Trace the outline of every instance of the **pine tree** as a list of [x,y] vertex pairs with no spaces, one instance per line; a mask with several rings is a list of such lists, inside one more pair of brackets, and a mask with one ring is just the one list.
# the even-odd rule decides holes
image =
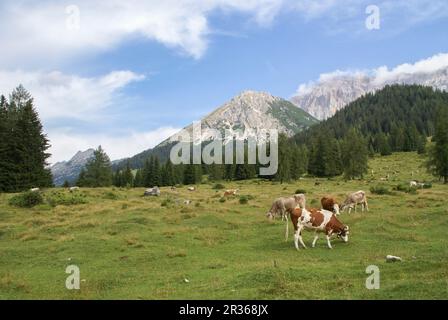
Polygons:
[[359,132],[355,129],[350,130],[345,139],[343,145],[342,158],[344,165],[344,177],[347,179],[354,179],[358,177],[362,178],[364,174],[368,172],[368,151],[366,142]]
[[198,174],[197,173],[197,169],[196,165],[188,164],[186,164],[184,169],[183,182],[186,185],[192,185],[197,183]]
[[429,153],[427,164],[428,171],[435,176],[442,178],[446,185],[448,182],[448,107],[443,107],[445,108],[440,108],[436,121],[435,129],[435,133],[432,140],[434,144],[430,148],[428,153]]
[[132,187],[133,185],[134,176],[133,175],[130,164],[130,163],[129,159],[126,164],[126,167],[122,173],[123,186],[126,187]]
[[289,182],[291,179],[291,161],[292,163],[291,154],[291,150],[290,143],[287,136],[284,134],[280,134],[278,140],[278,170],[276,175],[276,179],[282,184],[284,182]]
[[63,186],[63,188],[70,188],[70,184],[68,180],[65,180]]
[[161,184],[161,171],[159,159],[157,156],[155,156],[153,161],[152,174],[152,185],[155,186],[160,186]]
[[420,154],[426,154],[427,150],[426,149],[427,140],[426,136],[422,135],[421,135],[418,140],[417,143],[417,153]]
[[376,143],[378,149],[377,151],[383,156],[387,156],[392,154],[392,150],[390,146],[388,137],[383,133],[380,133],[378,136],[377,134]]
[[88,162],[85,168],[81,173],[79,178],[78,183],[81,187],[107,187],[111,186],[113,182],[112,177],[113,173],[112,172],[110,159],[100,145],[97,150],[95,150],[93,159]]
[[143,180],[142,173],[142,169],[138,169],[140,170],[137,170],[134,180],[133,187],[137,188],[139,187],[143,187]]
[[169,158],[163,167],[162,173],[162,177],[163,185],[166,186],[172,186],[175,184],[174,179],[174,171],[173,166]]

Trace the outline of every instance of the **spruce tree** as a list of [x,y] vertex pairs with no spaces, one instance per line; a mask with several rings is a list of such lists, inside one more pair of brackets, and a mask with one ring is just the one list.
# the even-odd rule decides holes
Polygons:
[[86,164],[85,170],[82,170],[78,180],[78,184],[83,187],[90,187],[94,188],[99,187],[108,187],[112,185],[112,178],[113,172],[112,172],[110,159],[100,145],[94,153],[94,157]]
[[349,180],[354,179],[358,177],[363,178],[364,174],[368,172],[368,154],[367,143],[358,131],[352,128],[348,133],[343,143],[342,159],[344,164],[344,177]]
[[440,108],[436,121],[435,129],[435,133],[432,139],[434,144],[430,147],[428,154],[428,158],[427,165],[428,171],[435,176],[442,178],[446,185],[448,182],[448,107],[443,107],[445,108]]
[[122,173],[123,185],[123,186],[128,187],[132,187],[134,178],[131,168],[130,161],[128,160],[126,164],[126,167]]
[[289,182],[291,179],[291,161],[292,163],[291,154],[291,149],[289,140],[285,134],[280,134],[278,140],[278,170],[276,175],[276,179],[282,184],[284,182]]

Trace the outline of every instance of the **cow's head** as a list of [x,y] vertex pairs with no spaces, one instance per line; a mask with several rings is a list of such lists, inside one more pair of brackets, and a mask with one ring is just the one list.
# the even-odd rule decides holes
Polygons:
[[349,228],[348,226],[344,226],[344,227],[338,234],[338,238],[342,239],[343,241],[347,243],[348,242]]
[[272,212],[268,211],[270,212],[267,212],[266,217],[271,220],[273,220],[275,216]]
[[340,215],[341,211],[340,213],[340,208],[338,204],[334,204],[334,207],[333,212],[334,212],[336,216]]

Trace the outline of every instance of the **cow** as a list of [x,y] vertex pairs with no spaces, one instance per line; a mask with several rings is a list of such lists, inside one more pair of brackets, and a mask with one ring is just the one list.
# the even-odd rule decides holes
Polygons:
[[184,200],[183,204],[185,205],[189,205],[193,202],[190,200]]
[[333,249],[330,240],[332,235],[336,234],[338,238],[342,239],[346,244],[348,241],[349,227],[340,222],[333,212],[322,209],[321,210],[315,209],[308,209],[297,207],[291,212],[290,216],[295,230],[294,239],[294,244],[296,249],[299,250],[299,242],[305,249],[307,248],[302,239],[302,230],[315,230],[315,235],[311,246],[314,248],[319,237],[318,234],[322,232],[326,234],[328,249]]
[[409,184],[411,188],[413,187],[417,187],[418,186],[418,182],[416,181],[410,181],[410,184]]
[[70,187],[69,190],[71,192],[79,191],[80,189],[80,188],[76,186],[74,187]]
[[226,190],[224,193],[224,197],[232,196],[236,196],[239,190],[240,189],[235,189],[231,190]]
[[306,202],[306,198],[304,194],[295,194],[294,196],[286,198],[284,197],[276,199],[273,203],[270,210],[266,215],[270,220],[275,219],[276,216],[282,216],[282,221],[286,220],[286,224],[285,241],[287,241],[289,232],[288,216],[296,207],[305,208]]
[[349,211],[349,215],[354,207],[356,213],[357,209],[357,205],[361,203],[363,213],[365,209],[369,212],[366,194],[364,191],[359,191],[352,194],[348,195],[341,207],[341,211],[344,212],[348,207]]
[[195,191],[196,191],[196,187],[192,186],[193,187],[188,187],[187,190],[192,192]]
[[145,190],[144,196],[160,196],[160,189],[156,186],[152,188],[150,188]]
[[329,211],[331,211],[337,215],[337,216],[340,215],[340,208],[338,204],[335,200],[335,199],[331,197],[326,196],[321,199],[322,210],[323,209]]
[[31,187],[30,192],[39,192],[40,190],[40,188],[32,188]]

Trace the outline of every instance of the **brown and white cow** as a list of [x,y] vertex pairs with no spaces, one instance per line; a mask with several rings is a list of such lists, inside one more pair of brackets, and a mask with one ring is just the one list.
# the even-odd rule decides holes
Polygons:
[[236,196],[239,190],[240,189],[235,189],[231,190],[226,190],[224,193],[224,197],[232,196]]
[[306,198],[304,194],[296,194],[291,197],[282,197],[275,200],[272,205],[270,211],[266,215],[270,220],[274,219],[278,216],[282,216],[282,221],[286,220],[286,224],[285,241],[287,241],[289,232],[288,216],[296,207],[305,208],[306,202]]
[[330,240],[332,235],[336,235],[345,242],[348,242],[349,227],[339,221],[334,213],[326,210],[310,209],[309,210],[297,207],[293,211],[290,216],[295,230],[294,239],[294,244],[297,250],[299,250],[299,242],[305,248],[307,248],[302,239],[302,230],[315,230],[315,236],[311,246],[314,248],[319,237],[317,233],[325,233],[326,235],[328,248],[333,249]]
[[361,203],[363,213],[365,209],[369,211],[366,194],[364,191],[359,191],[352,194],[348,195],[341,207],[341,211],[344,212],[348,207],[350,213],[353,208],[355,209],[355,213],[357,210],[357,205]]
[[340,215],[340,209],[338,204],[335,200],[335,199],[331,197],[326,196],[321,199],[321,201],[322,209],[326,210],[331,211],[337,215]]

